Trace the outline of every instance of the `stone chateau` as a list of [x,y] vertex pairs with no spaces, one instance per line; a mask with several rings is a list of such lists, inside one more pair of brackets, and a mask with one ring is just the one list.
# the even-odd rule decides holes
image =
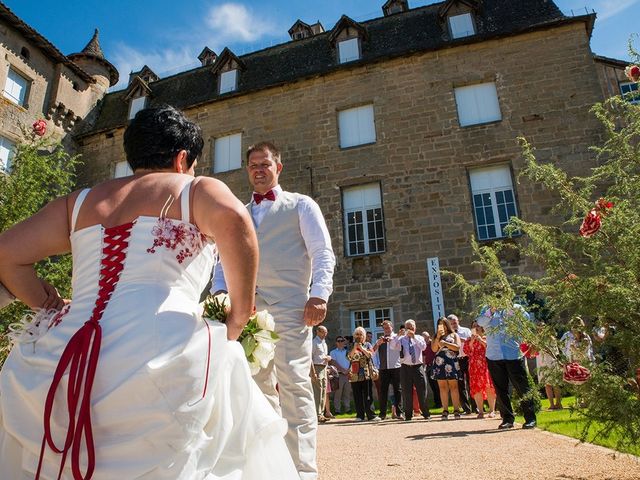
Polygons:
[[[240,56],[226,48],[218,54],[205,46],[199,58],[203,66],[162,79],[146,66],[132,75],[125,90],[105,93],[119,75],[102,54],[96,35],[81,53],[66,56],[0,4],[1,46],[5,54],[0,73],[6,80],[0,130],[2,141],[14,142],[17,121],[28,123],[33,116],[43,115],[86,161],[79,180],[84,186],[129,173],[122,146],[123,133],[130,118],[144,106],[168,103],[183,110],[203,128],[207,144],[197,174],[214,176],[226,182],[241,199],[249,200],[250,192],[243,166],[243,153],[250,144],[268,139],[282,147],[284,168],[280,181],[285,189],[310,195],[321,205],[332,237],[337,263],[327,325],[331,335],[350,334],[358,324],[378,334],[382,320],[417,319],[420,328],[433,329],[433,314],[440,309],[459,313],[463,307],[443,276],[443,296],[432,297],[426,261],[437,259],[440,267],[474,277],[469,239],[474,235],[482,242],[502,241],[508,217],[516,215],[531,221],[554,221],[549,212],[554,202],[541,187],[516,178],[524,165],[516,138],[522,134],[536,147],[538,160],[553,162],[575,175],[595,164],[588,147],[600,140],[601,130],[588,108],[609,96],[628,92],[633,87],[623,80],[624,62],[593,55],[589,46],[596,14],[566,17],[551,0],[452,0],[412,9],[406,0],[390,0],[382,5],[382,17],[360,22],[344,16],[330,29],[298,20],[289,31],[291,42]],[[515,273],[531,267],[517,257],[503,259]]]

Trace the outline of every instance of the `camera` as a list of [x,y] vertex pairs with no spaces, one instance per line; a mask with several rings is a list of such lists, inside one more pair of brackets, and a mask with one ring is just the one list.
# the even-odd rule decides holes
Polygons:
[[390,341],[390,337],[385,336],[384,338],[383,336],[383,341],[384,343],[388,343]]

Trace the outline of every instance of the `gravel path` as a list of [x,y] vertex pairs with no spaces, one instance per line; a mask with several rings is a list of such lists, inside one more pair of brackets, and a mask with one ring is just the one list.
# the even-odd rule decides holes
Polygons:
[[[590,444],[580,444],[574,439],[536,429],[523,431],[518,425],[513,430],[501,431],[497,430],[500,419],[476,419],[470,416],[457,420],[441,421],[437,415],[432,421],[418,420],[403,422],[388,419],[379,423],[356,423],[350,420],[335,420],[319,426],[318,441],[318,459],[320,480],[334,480],[351,479],[362,480],[457,479],[476,480],[640,480],[640,458],[616,453],[608,449]],[[451,454],[458,460],[454,473],[451,469]]]

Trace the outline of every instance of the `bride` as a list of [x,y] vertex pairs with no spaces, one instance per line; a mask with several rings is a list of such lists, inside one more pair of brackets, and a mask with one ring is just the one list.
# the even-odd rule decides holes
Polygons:
[[[194,169],[204,146],[200,128],[173,107],[164,106],[140,111],[124,132],[125,155],[135,174],[70,194],[48,204],[40,212],[0,235],[0,280],[12,294],[39,313],[14,336],[15,344],[0,374],[0,467],[3,479],[21,479],[175,479],[294,479],[298,477],[283,439],[286,426],[253,383],[241,345],[236,340],[253,309],[258,254],[255,233],[246,209],[222,182],[206,177],[194,178]],[[73,301],[57,313],[41,308],[51,304],[50,293],[36,275],[33,264],[44,258],[71,251],[73,256]],[[232,306],[226,325],[202,320],[198,303],[217,258],[224,258]]]

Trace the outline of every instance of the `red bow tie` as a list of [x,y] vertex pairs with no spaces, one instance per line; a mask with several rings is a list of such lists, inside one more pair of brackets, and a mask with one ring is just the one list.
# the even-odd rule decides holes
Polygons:
[[264,195],[257,193],[254,192],[253,195],[254,202],[258,205],[264,200],[267,199],[265,200],[275,201],[276,197],[276,196],[273,190],[269,190],[269,191],[264,194]]

